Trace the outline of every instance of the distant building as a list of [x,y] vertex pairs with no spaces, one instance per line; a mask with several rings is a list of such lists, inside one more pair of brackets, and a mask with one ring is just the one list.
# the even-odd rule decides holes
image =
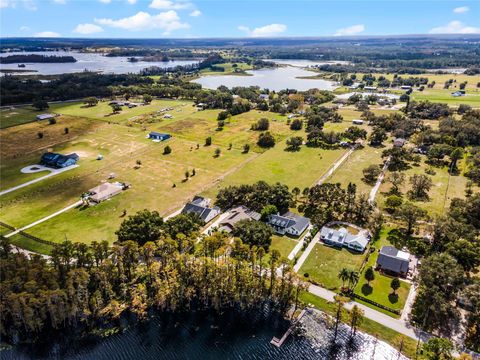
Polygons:
[[362,89],[369,91],[376,91],[377,89],[377,87],[373,86],[366,86]]
[[321,230],[320,234],[320,238],[325,244],[339,248],[346,247],[352,250],[363,252],[366,248],[370,239],[368,232],[364,230],[359,232],[358,234],[353,234],[343,227],[337,230],[324,226]]
[[402,276],[406,276],[409,270],[410,254],[406,252],[399,250],[392,246],[383,246],[380,251],[378,256],[376,265],[377,269],[389,273]]
[[356,125],[363,125],[364,123],[364,121],[360,119],[356,119],[352,120],[352,123]]
[[43,113],[45,114],[40,114],[36,116],[36,120],[39,121],[43,120],[47,120],[55,118],[57,116],[56,114],[48,113]]
[[404,90],[408,90],[412,89],[412,86],[407,85],[404,85],[400,86],[400,89]]
[[224,219],[220,224],[220,230],[228,232],[232,231],[236,223],[242,220],[254,220],[258,221],[261,217],[261,214],[251,210],[244,206],[237,206],[229,211],[229,216]]
[[108,199],[116,195],[122,191],[124,187],[121,183],[114,183],[116,184],[106,182],[100,185],[89,190],[87,194],[88,196],[88,200],[94,203],[99,203]]
[[194,213],[198,215],[205,223],[207,223],[217,216],[220,212],[220,208],[216,206],[212,208],[210,206],[211,200],[207,198],[196,196],[192,201],[186,204],[182,211],[183,214]]
[[170,114],[166,114],[162,117],[165,119],[171,119],[174,117]]
[[451,93],[452,96],[457,97],[463,96],[465,95],[465,91],[459,90],[461,91],[458,91]]
[[406,141],[405,139],[401,138],[396,138],[395,140],[394,138],[393,145],[395,147],[403,147],[405,145]]
[[148,135],[148,138],[153,140],[156,141],[163,141],[168,139],[171,138],[171,135],[166,133],[152,132],[151,131]]
[[287,234],[295,236],[298,236],[303,233],[310,224],[310,219],[290,212],[288,212],[282,215],[270,215],[268,218],[267,223],[272,226],[276,233],[283,235]]
[[269,98],[269,94],[260,94],[259,97],[260,100],[268,100]]
[[45,166],[55,168],[63,168],[74,165],[78,162],[79,158],[78,154],[73,153],[68,155],[64,155],[52,152],[48,152],[43,154],[41,158],[40,163]]

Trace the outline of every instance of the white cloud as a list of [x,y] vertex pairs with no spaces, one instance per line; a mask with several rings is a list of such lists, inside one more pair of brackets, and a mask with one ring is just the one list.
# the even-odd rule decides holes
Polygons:
[[194,17],[198,17],[202,15],[202,12],[199,10],[196,10],[192,11],[189,15],[189,16]]
[[185,1],[181,1],[161,0],[153,0],[149,7],[154,9],[169,10],[179,10],[189,8],[192,6],[192,3]]
[[0,0],[0,8],[4,8],[13,7],[11,8],[15,7],[15,2],[10,0]]
[[102,3],[107,4],[111,3],[111,0],[98,0]]
[[430,34],[480,34],[480,28],[478,27],[467,26],[462,23],[463,22],[457,21],[452,21],[447,24],[447,25],[434,28],[429,31]]
[[127,0],[128,3],[132,5],[136,4],[137,0]]
[[355,25],[348,27],[339,29],[335,32],[334,36],[349,36],[358,34],[364,31],[365,30],[365,26],[362,24],[357,24],[359,25]]
[[51,31],[42,31],[44,32],[39,32],[34,35],[34,37],[60,37],[61,35],[59,33]]
[[458,7],[453,10],[454,13],[458,13],[459,14],[468,12],[471,9],[467,6],[461,6],[463,7]]
[[106,18],[100,19],[95,19],[95,22],[101,25],[109,26],[123,29],[131,31],[136,31],[152,29],[160,29],[164,31],[163,35],[168,35],[171,31],[189,28],[189,23],[182,23],[178,15],[175,11],[171,10],[170,11],[162,12],[156,15],[152,15],[142,11],[132,16],[115,20]]
[[80,24],[72,31],[79,34],[90,34],[102,32],[103,30],[104,29],[99,26],[94,24],[87,23],[83,24]]
[[63,5],[66,4],[66,0],[52,0],[54,3]]
[[252,29],[246,26],[241,25],[237,27],[241,31],[246,32],[249,36],[254,37],[267,37],[276,36],[286,31],[287,30],[287,26],[283,24],[278,24],[274,23],[274,24],[265,25],[265,26]]
[[30,30],[31,29],[27,26],[21,26],[20,29],[20,31],[25,32]]

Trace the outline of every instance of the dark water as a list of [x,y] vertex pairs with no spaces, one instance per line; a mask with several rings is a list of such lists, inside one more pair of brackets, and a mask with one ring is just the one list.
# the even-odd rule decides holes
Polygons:
[[350,359],[354,360],[373,359],[383,360],[406,359],[398,354],[396,350],[372,337],[357,332],[353,342],[349,340],[350,328],[341,325],[337,339],[336,346],[332,347],[332,331],[328,319],[312,313],[305,316],[299,329],[287,339],[281,348],[270,345],[273,336],[280,337],[288,326],[287,322],[268,319],[253,325],[232,320],[196,320],[182,321],[181,325],[177,322],[161,322],[156,317],[143,324],[132,326],[123,332],[102,340],[75,342],[58,342],[47,348],[35,349],[24,347],[0,352],[1,359],[103,359],[107,360],[120,359],[184,359],[193,360],[216,359],[222,360],[235,359]]

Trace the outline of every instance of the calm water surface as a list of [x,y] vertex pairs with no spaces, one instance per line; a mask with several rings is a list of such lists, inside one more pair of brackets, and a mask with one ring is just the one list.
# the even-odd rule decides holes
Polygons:
[[332,348],[332,332],[325,317],[312,313],[302,319],[300,329],[288,338],[282,347],[278,348],[270,344],[272,337],[282,335],[288,323],[266,320],[254,326],[242,325],[234,321],[182,321],[182,325],[172,322],[165,324],[155,318],[146,323],[134,326],[121,333],[103,340],[87,342],[54,344],[49,349],[36,350],[25,348],[4,351],[0,353],[2,359],[88,359],[111,360],[148,359],[223,360],[236,359],[240,360],[291,359],[385,360],[407,360],[389,345],[358,332],[353,342],[349,340],[350,328],[341,325],[335,348]]
[[43,52],[23,52],[1,53],[0,56],[35,54],[49,56],[55,55],[58,56],[72,56],[78,61],[74,63],[23,63],[27,66],[24,68],[18,68],[18,63],[8,64],[0,64],[0,69],[27,70],[31,70],[33,72],[15,73],[19,75],[29,75],[33,74],[46,75],[53,75],[65,73],[73,73],[82,72],[85,70],[96,72],[121,74],[128,73],[137,73],[146,67],[156,66],[164,68],[170,68],[179,65],[188,65],[198,62],[193,60],[183,61],[153,62],[146,62],[142,61],[134,62],[129,62],[127,57],[108,57],[98,53],[87,53],[56,51],[45,51]]
[[226,86],[230,88],[238,86],[245,87],[254,86],[258,86],[262,89],[266,89],[278,91],[285,89],[295,89],[300,91],[304,91],[309,89],[316,88],[323,90],[334,90],[338,85],[333,82],[321,79],[301,79],[298,77],[308,77],[315,76],[314,72],[302,69],[298,67],[289,66],[272,69],[265,69],[246,71],[252,76],[226,75],[217,75],[205,76],[193,81],[200,84],[205,88],[216,89],[222,85]]

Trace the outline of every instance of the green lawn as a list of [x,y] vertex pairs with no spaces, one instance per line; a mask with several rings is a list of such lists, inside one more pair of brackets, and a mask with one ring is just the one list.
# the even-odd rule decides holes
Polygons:
[[[359,330],[375,337],[382,341],[384,341],[397,349],[402,348],[402,353],[410,358],[414,358],[416,350],[417,342],[413,339],[407,336],[401,334],[379,323],[369,319],[365,318],[359,327]],[[309,306],[314,307],[331,315],[335,315],[335,304],[327,301],[317,296],[307,292],[303,292],[300,296],[302,302]],[[344,319],[348,319],[347,314],[345,314]],[[422,359],[421,355],[418,359]]]
[[298,242],[293,239],[288,237],[289,236],[284,236],[274,235],[272,238],[272,242],[270,247],[270,251],[275,249],[279,251],[282,257],[287,258],[290,253],[296,245],[297,243]]
[[9,238],[12,245],[21,247],[26,250],[49,255],[53,249],[52,246],[35,241],[20,234],[17,234]]
[[314,247],[312,251],[300,269],[299,274],[303,276],[306,272],[310,275],[306,280],[312,281],[327,289],[334,290],[338,289],[342,286],[342,282],[338,277],[338,273],[342,268],[346,268],[354,270],[359,270],[365,255],[351,252],[346,249],[339,249],[327,246],[322,243],[318,243]]

